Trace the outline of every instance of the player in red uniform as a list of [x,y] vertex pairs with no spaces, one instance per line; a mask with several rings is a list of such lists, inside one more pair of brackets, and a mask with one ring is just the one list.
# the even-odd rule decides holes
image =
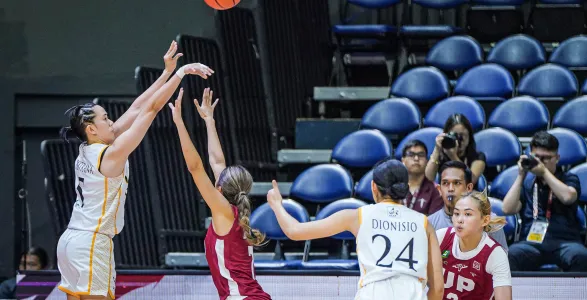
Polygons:
[[505,224],[505,219],[495,217],[491,219],[491,205],[485,192],[473,192],[464,195],[455,203],[452,220],[454,227],[444,228],[437,231],[438,240],[441,241],[440,247],[443,260],[443,269],[445,284],[444,299],[451,300],[465,299],[469,300],[512,300],[511,276],[507,254],[495,240],[488,236],[487,232],[498,230]]
[[211,166],[216,180],[216,184],[212,183],[205,171],[201,158],[193,144],[182,120],[181,109],[182,92],[181,91],[174,104],[169,104],[179,135],[183,154],[188,168],[199,191],[211,210],[212,216],[212,223],[207,232],[205,239],[205,246],[206,256],[214,283],[217,289],[221,300],[241,299],[258,300],[272,299],[263,290],[255,278],[253,262],[253,246],[261,245],[265,237],[257,230],[251,228],[249,224],[250,210],[250,201],[247,195],[252,187],[252,176],[243,166],[232,166],[226,167],[224,157],[216,130],[213,112],[218,100],[212,104],[212,93],[207,87],[204,91],[201,106],[194,100],[198,112],[205,121],[207,127],[208,145]]

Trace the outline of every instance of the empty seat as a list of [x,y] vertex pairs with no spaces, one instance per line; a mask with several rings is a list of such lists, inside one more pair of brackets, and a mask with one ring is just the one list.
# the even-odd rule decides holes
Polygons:
[[[485,113],[483,108],[475,99],[465,96],[453,96],[439,102],[434,105],[428,112],[424,120],[424,126],[429,127],[436,127],[443,128],[448,118],[455,113],[461,113],[469,120],[474,131],[477,131],[483,128],[485,124]],[[428,150],[432,152],[432,149]]]
[[484,100],[503,100],[511,97],[514,90],[514,80],[509,71],[502,66],[491,63],[487,63],[472,68],[459,77],[454,92],[455,95],[462,95],[469,96],[481,101]]
[[402,155],[402,151],[406,143],[412,140],[416,139],[422,141],[426,146],[428,150],[428,158],[429,158],[435,146],[435,140],[438,135],[443,132],[442,128],[432,127],[426,127],[428,128],[423,128],[415,131],[409,134],[405,137],[402,140],[398,145],[395,152],[395,158],[401,161]]
[[413,102],[406,98],[392,98],[379,101],[368,109],[361,121],[361,128],[373,129],[377,129],[386,134],[398,134],[402,135],[419,128],[421,121],[421,114],[419,109]]
[[427,103],[437,101],[446,97],[449,95],[449,82],[445,75],[439,70],[433,67],[416,67],[400,75],[394,82],[391,88],[391,95],[398,97],[405,97],[417,103]]
[[581,135],[574,131],[570,129],[562,128],[555,128],[548,131],[548,132],[556,137],[559,143],[559,147],[558,152],[560,156],[559,165],[572,165],[587,161],[587,145],[585,139]]
[[564,99],[576,96],[578,92],[578,83],[574,74],[564,67],[554,64],[549,63],[536,68],[524,75],[520,81],[517,89],[519,95],[528,95],[543,100],[550,100],[563,101]]
[[[332,236],[331,238],[343,241],[341,249],[341,255],[340,259],[324,259],[310,260],[302,263],[302,269],[324,269],[347,270],[352,270],[359,269],[359,264],[357,259],[350,259],[349,241],[355,240],[355,236],[350,231],[345,231]],[[315,220],[321,220],[326,218],[337,212],[347,209],[355,209],[368,204],[358,199],[342,199],[329,204],[322,209],[316,216]],[[306,254],[310,251],[307,247]]]
[[[433,0],[413,0],[408,7],[408,16],[409,20],[407,20],[406,25],[401,26],[400,31],[401,35],[408,38],[442,38],[458,34],[464,31],[463,29],[455,25],[459,23],[457,19],[454,25],[448,24],[453,22],[445,20],[443,11],[449,9],[456,9],[466,2],[465,0],[447,0],[443,1]],[[412,20],[413,10],[417,4],[421,10],[438,11],[439,20],[435,21],[436,25],[422,24],[413,24]]]
[[[368,172],[356,183],[354,190],[354,197],[359,199],[362,200],[374,202],[374,199],[371,187],[371,183],[373,179],[373,170],[372,170]],[[586,188],[586,192],[587,194],[587,190]]]
[[527,21],[531,30],[530,34],[543,43],[561,42],[573,36],[585,33],[585,23],[586,21],[583,1],[579,0],[538,0],[535,6],[530,10],[530,14]]
[[336,144],[332,151],[332,159],[337,162],[346,167],[369,168],[376,164],[378,161],[391,156],[393,151],[391,142],[389,140],[385,135],[378,130],[370,129],[364,129],[352,133],[346,136]]
[[483,191],[487,188],[488,188],[487,180],[483,174],[481,174],[477,181],[476,186],[475,188],[479,191]]
[[532,37],[524,34],[518,34],[503,39],[494,46],[487,57],[487,62],[499,64],[510,70],[528,70],[546,62],[546,55],[545,50],[541,43]]
[[467,11],[467,17],[468,33],[475,37],[482,43],[490,43],[498,41],[503,38],[523,31],[525,23],[522,8],[523,0],[472,0],[470,8]]
[[578,132],[584,136],[587,136],[587,96],[582,96],[564,104],[556,113],[553,118],[553,127],[561,127],[568,128],[574,130]]
[[[385,24],[349,24],[353,17],[351,17],[343,20],[343,24],[335,25],[333,27],[333,32],[337,37],[370,38],[384,38],[393,33],[397,32],[397,27]],[[365,11],[370,12],[391,7],[399,3],[399,0],[381,0],[377,1],[365,0],[347,0],[343,6],[341,14],[345,17],[348,13],[350,4],[358,7]],[[364,43],[363,47],[369,47],[368,43]],[[353,45],[360,48],[362,45]]]
[[[288,238],[280,227],[275,215],[268,203],[264,203],[251,213],[250,220],[250,224],[251,228],[257,229],[266,235],[266,239],[277,241],[273,260],[255,260],[255,269],[277,269],[288,268],[286,269],[298,268],[301,264],[301,260],[285,260],[285,256],[279,241],[289,240]],[[287,199],[282,202],[285,209],[293,218],[302,223],[307,222],[310,220],[307,210],[300,204],[290,199]]]
[[300,174],[294,181],[290,190],[290,197],[314,203],[329,203],[337,200],[351,197],[353,190],[353,181],[349,171],[337,164],[321,164],[309,168]]
[[583,163],[569,170],[569,172],[578,176],[580,181],[581,187],[581,194],[577,196],[581,202],[587,202],[587,163]]
[[574,72],[580,82],[583,82],[587,77],[587,56],[584,54],[587,53],[587,36],[581,35],[567,39],[555,48],[549,59],[550,63],[555,63],[563,66]]
[[506,223],[503,229],[506,236],[507,243],[513,243],[515,239],[517,230],[517,215],[509,215],[505,216],[502,209],[503,204],[502,200],[490,197],[489,199],[491,204],[491,208],[492,212],[499,216],[505,217]]
[[486,165],[492,167],[516,163],[521,153],[521,146],[516,136],[511,132],[505,129],[496,127],[483,130],[474,135],[477,151],[485,153],[486,159]]
[[493,127],[501,127],[509,130],[519,136],[531,135],[540,130],[547,130],[550,118],[549,111],[544,103],[528,96],[519,96],[521,97],[516,97],[499,104],[491,114],[488,121],[488,126]]
[[451,36],[436,43],[428,52],[426,58],[426,64],[433,66],[443,71],[447,72],[464,71],[483,62],[483,49],[476,40],[469,36]]
[[500,172],[494,179],[491,184],[490,195],[503,200],[507,193],[510,189],[518,175],[518,165],[514,165]]

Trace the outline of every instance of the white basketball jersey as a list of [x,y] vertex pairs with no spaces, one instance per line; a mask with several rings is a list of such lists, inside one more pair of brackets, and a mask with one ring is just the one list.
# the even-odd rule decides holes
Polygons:
[[123,229],[124,223],[124,206],[127,193],[129,173],[129,164],[127,160],[123,174],[114,178],[107,178],[98,171],[104,152],[108,147],[108,145],[100,144],[89,144],[83,143],[79,148],[79,154],[75,162],[75,174],[76,200],[68,228],[93,232],[104,234],[112,237],[117,234]]
[[428,241],[426,229],[428,219],[425,215],[401,205],[390,203],[380,203],[359,207],[360,225],[357,237],[357,254],[360,265],[361,275],[359,282],[359,288],[371,283],[387,279],[394,276],[412,276],[415,280],[419,280],[425,286],[427,279],[428,247]]

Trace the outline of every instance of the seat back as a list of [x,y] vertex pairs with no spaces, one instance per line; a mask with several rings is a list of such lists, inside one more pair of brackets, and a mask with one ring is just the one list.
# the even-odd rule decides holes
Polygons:
[[321,164],[309,168],[299,175],[292,184],[290,191],[290,197],[314,203],[329,203],[337,200],[351,197],[353,190],[353,181],[349,171],[337,164]]
[[484,191],[488,186],[487,180],[483,174],[481,174],[481,175],[478,179],[476,186],[476,189],[479,191]]
[[453,36],[444,39],[436,43],[428,52],[426,58],[426,64],[433,66],[444,71],[457,71],[466,70],[474,66],[482,63],[484,55],[482,47],[479,44],[475,39],[469,36]]
[[[338,200],[327,205],[316,215],[316,221],[324,219],[339,211],[347,209],[355,209],[368,204],[363,201],[359,200],[350,198],[351,199],[346,199]],[[356,238],[350,231],[345,231],[332,236],[330,237],[332,238],[344,240],[352,240]]]
[[467,12],[467,18],[468,32],[479,40],[480,43],[494,43],[505,37],[522,32],[525,22],[523,12],[520,6],[523,4],[524,0],[473,0],[471,5]]
[[515,181],[518,175],[518,165],[513,165],[502,171],[495,177],[491,184],[490,195],[497,198],[501,199],[505,198],[505,196]]
[[550,62],[571,68],[572,67],[587,67],[587,58],[585,54],[587,51],[587,36],[583,35],[579,35],[568,39],[562,42],[559,46],[555,48],[549,59]]
[[577,196],[579,200],[584,203],[587,203],[587,163],[583,163],[569,170],[569,172],[578,176],[580,181],[581,187],[581,194]]
[[503,204],[502,200],[490,197],[489,199],[491,204],[491,208],[492,212],[501,217],[505,217],[506,223],[503,229],[506,236],[506,240],[510,243],[514,241],[517,230],[517,225],[518,227],[517,221],[515,215],[509,215],[505,216],[502,209]]
[[457,81],[454,91],[454,95],[464,95],[476,98],[484,98],[488,97],[493,98],[510,98],[514,90],[514,80],[511,74],[502,66],[491,63],[487,63],[472,68],[463,74]]
[[493,167],[501,165],[508,165],[517,162],[521,153],[521,146],[516,136],[511,132],[505,129],[496,127],[483,130],[474,135],[477,151],[485,153],[486,159],[486,166]]
[[[461,113],[469,120],[474,131],[481,130],[485,124],[485,112],[483,108],[475,99],[465,96],[453,96],[439,102],[434,105],[428,112],[424,120],[424,126],[431,127],[436,127],[443,128],[447,120],[452,114]],[[432,149],[428,150],[432,152]]]
[[538,98],[560,98],[562,99],[576,96],[579,90],[577,79],[574,74],[564,67],[554,64],[549,63],[533,69],[522,77],[518,86],[518,95],[526,95]]
[[536,38],[541,42],[545,43],[560,42],[576,35],[582,34],[586,31],[584,27],[586,20],[585,13],[582,1],[578,0],[538,0],[536,6],[532,8],[528,20],[529,28],[531,28],[530,34]]
[[524,34],[518,34],[506,38],[498,42],[492,49],[488,55],[487,62],[499,64],[510,70],[519,70],[530,69],[542,64],[546,61],[546,52],[542,44],[532,37]]
[[427,103],[436,101],[446,97],[449,95],[449,82],[445,75],[439,70],[433,67],[416,67],[400,75],[394,82],[391,88],[391,95],[398,97],[405,97],[417,103]]
[[584,136],[587,136],[587,109],[585,109],[587,106],[587,96],[582,96],[564,104],[556,113],[553,118],[553,126],[566,128],[574,130],[578,132]]
[[555,128],[548,131],[548,132],[556,137],[559,143],[559,147],[558,152],[560,156],[559,165],[572,165],[583,162],[587,161],[587,144],[585,140],[581,135],[574,131],[570,129],[562,128]]
[[443,132],[442,128],[432,127],[427,127],[415,131],[411,133],[404,137],[397,147],[394,155],[396,159],[401,160],[403,148],[405,147],[405,144],[412,140],[419,140],[425,144],[428,151],[428,158],[429,158],[435,146],[435,140],[438,135]]
[[393,98],[389,99],[381,100],[369,108],[363,116],[361,122],[361,128],[370,129],[376,129],[381,131],[386,134],[400,134],[402,135],[419,128],[421,121],[421,114],[419,108],[410,100],[406,98]]
[[548,109],[544,103],[528,96],[519,96],[501,103],[494,109],[489,118],[488,125],[490,127],[501,127],[511,131],[518,136],[523,135],[530,135],[540,130],[544,130],[548,128],[550,117]]
[[[250,218],[250,224],[251,228],[256,229],[265,234],[267,239],[276,240],[288,240],[288,238],[283,231],[280,226],[273,211],[268,203],[264,203],[252,212]],[[284,199],[282,203],[286,211],[296,220],[301,223],[310,222],[310,217],[306,209],[299,203],[290,199]]]
[[352,133],[346,136],[336,144],[332,151],[332,159],[337,162],[346,167],[369,168],[376,164],[378,161],[391,156],[393,151],[391,143],[387,137],[378,130],[370,129],[364,129]]
[[[359,199],[361,200],[374,202],[374,199],[371,187],[371,183],[373,179],[373,170],[372,170],[368,172],[356,183],[354,190],[354,197]],[[586,190],[586,195],[587,193],[587,188]]]

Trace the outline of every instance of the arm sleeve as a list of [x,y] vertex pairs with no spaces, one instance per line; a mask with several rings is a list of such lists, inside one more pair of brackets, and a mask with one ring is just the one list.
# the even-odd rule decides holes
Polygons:
[[564,184],[575,189],[579,198],[580,194],[581,196],[581,186],[580,181],[577,175],[567,172],[563,182],[564,182]]
[[487,261],[486,266],[486,272],[492,275],[493,281],[493,287],[506,286],[511,286],[511,275],[509,263],[507,255],[504,250],[500,247],[496,247],[490,255]]

